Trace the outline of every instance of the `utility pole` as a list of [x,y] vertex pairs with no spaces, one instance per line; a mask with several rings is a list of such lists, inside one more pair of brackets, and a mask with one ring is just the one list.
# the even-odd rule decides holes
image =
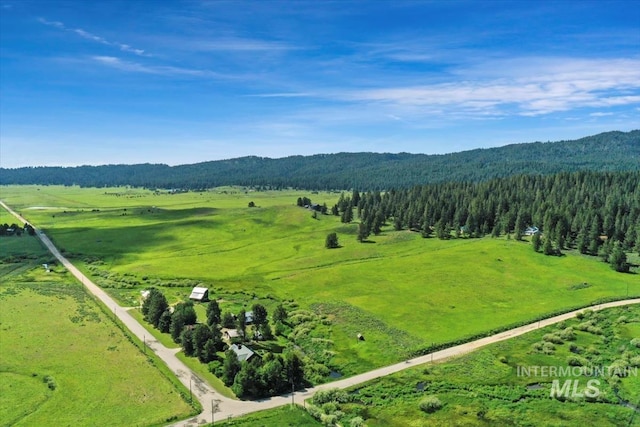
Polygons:
[[212,425],[213,425],[215,421],[214,418],[214,414],[219,411],[220,400],[216,400],[212,399],[211,404],[211,409]]
[[291,406],[292,410],[294,407],[294,393],[295,389],[294,384],[293,367],[291,367],[290,370],[290,376],[292,389],[291,398],[292,399]]

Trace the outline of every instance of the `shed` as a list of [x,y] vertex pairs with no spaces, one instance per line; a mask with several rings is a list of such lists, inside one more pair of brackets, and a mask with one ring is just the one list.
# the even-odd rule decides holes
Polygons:
[[202,302],[204,301],[208,301],[208,288],[202,287],[194,287],[189,297],[189,299]]
[[230,339],[241,338],[244,336],[242,332],[236,329],[227,329],[224,333],[227,339],[232,340]]
[[253,311],[249,311],[245,312],[245,324],[248,325],[252,324],[254,320],[254,315]]

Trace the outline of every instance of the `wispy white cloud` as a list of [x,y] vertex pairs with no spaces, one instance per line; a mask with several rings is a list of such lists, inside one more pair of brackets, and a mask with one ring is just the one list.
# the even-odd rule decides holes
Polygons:
[[250,97],[267,98],[291,98],[310,97],[317,96],[310,92],[283,92],[281,93],[267,93],[255,94],[245,95]]
[[[587,60],[566,58],[562,60],[530,60],[528,70],[523,68],[524,60],[513,62],[511,67],[501,67],[499,61],[485,64],[470,71],[462,70],[456,80],[447,83],[401,86],[390,85],[386,87],[347,91],[343,91],[345,100],[357,102],[372,102],[403,107],[438,107],[472,115],[512,115],[535,116],[587,107],[607,107],[640,104],[640,59],[617,59]],[[482,73],[480,68],[491,71]]]
[[43,18],[38,18],[38,22],[51,27],[73,33],[82,38],[88,40],[104,45],[114,47],[124,52],[132,53],[139,56],[152,56],[141,49],[135,48],[127,44],[117,42],[113,42],[80,28],[72,28],[68,27],[63,23],[59,21],[49,21]]
[[172,76],[210,77],[221,78],[219,77],[225,77],[221,75],[209,70],[194,69],[162,65],[146,65],[131,61],[123,60],[117,57],[109,56],[92,56],[91,60],[100,64],[123,71],[150,74]]
[[249,52],[254,51],[279,51],[296,50],[300,48],[284,42],[234,37],[226,37],[224,38],[218,38],[210,40],[191,40],[181,44],[183,49],[189,50],[200,51],[245,51]]

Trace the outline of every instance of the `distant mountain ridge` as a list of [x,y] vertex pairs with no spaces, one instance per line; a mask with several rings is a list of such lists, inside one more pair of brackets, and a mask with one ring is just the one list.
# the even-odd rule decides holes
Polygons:
[[320,154],[309,156],[293,156],[275,159],[252,156],[186,165],[172,166],[160,164],[113,165],[66,167],[25,167],[12,169],[0,168],[0,184],[77,185],[88,187],[121,186],[126,185],[151,188],[173,188],[202,189],[225,185],[270,186],[275,188],[290,187],[310,189],[344,189],[379,190],[450,181],[467,181],[474,182],[515,175],[546,174],[579,171],[621,171],[640,170],[640,129],[627,132],[612,131],[571,141],[523,143],[485,149],[478,149],[442,155],[374,153],[350,153]]

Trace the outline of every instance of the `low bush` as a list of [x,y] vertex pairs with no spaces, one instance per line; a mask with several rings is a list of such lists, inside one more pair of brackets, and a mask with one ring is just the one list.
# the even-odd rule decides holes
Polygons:
[[420,401],[419,406],[421,410],[427,413],[432,413],[437,411],[442,408],[443,404],[438,398],[437,396],[432,395],[424,398]]

